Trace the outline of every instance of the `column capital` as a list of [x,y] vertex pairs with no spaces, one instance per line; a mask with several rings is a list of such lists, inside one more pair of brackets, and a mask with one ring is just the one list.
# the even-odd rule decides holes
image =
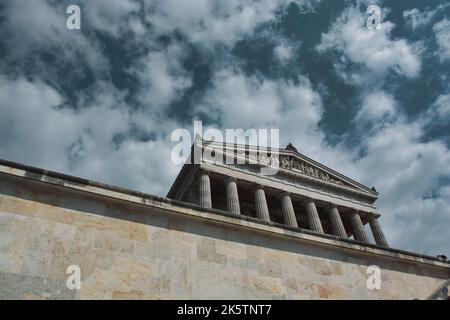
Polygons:
[[338,205],[335,204],[330,202],[331,203],[327,203],[325,207],[326,210],[339,209]]
[[257,184],[255,184],[251,186],[250,189],[253,192],[260,189],[262,190],[266,190],[267,188],[265,186]]
[[200,175],[206,175],[210,176],[211,172],[207,170],[203,169],[200,169],[199,172]]
[[300,202],[304,205],[309,204],[307,203],[313,202],[315,205],[315,199],[307,197],[303,198],[302,198]]
[[276,197],[277,199],[281,199],[285,196],[293,197],[292,196],[292,194],[288,192],[282,191],[284,192],[279,193]]
[[368,217],[369,215],[368,219],[369,223],[371,220],[376,220],[380,218],[381,216],[380,214],[376,213],[368,213]]
[[222,181],[226,184],[230,182],[234,182],[237,183],[238,181],[239,180],[233,177],[227,177]]

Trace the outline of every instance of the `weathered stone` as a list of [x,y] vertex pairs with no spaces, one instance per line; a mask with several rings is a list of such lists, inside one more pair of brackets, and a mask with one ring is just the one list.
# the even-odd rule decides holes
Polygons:
[[226,262],[226,256],[221,254],[217,254],[216,250],[215,241],[216,240],[210,239],[204,239],[197,247],[197,257],[198,259],[217,263],[221,264],[225,264]]
[[329,285],[317,285],[318,290],[320,299],[321,298],[328,299],[348,299],[347,291],[343,288]]
[[75,291],[67,289],[66,283],[66,279],[50,278],[46,278],[28,275],[13,273],[0,272],[0,300],[7,299],[75,299]]

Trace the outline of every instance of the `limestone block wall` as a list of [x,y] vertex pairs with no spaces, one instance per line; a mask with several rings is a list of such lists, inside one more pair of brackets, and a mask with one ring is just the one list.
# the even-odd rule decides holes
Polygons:
[[[189,299],[403,299],[425,298],[450,276],[450,268],[388,257],[350,248],[341,248],[322,242],[288,237],[283,232],[275,233],[255,229],[250,222],[230,224],[225,219],[217,220],[205,214],[196,216],[187,214],[178,208],[162,208],[119,200],[42,182],[0,173],[0,299],[170,299],[174,298]],[[376,264],[381,268],[381,290],[370,290],[366,288],[367,266]],[[81,290],[69,290],[66,286],[68,265],[79,265],[81,272]]]

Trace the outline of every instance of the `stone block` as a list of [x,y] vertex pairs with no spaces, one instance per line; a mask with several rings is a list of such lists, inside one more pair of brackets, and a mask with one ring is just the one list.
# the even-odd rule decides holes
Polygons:
[[225,255],[219,254],[216,251],[216,249],[215,240],[206,238],[202,240],[202,242],[198,245],[197,246],[197,257],[198,259],[221,264],[226,264],[227,260]]

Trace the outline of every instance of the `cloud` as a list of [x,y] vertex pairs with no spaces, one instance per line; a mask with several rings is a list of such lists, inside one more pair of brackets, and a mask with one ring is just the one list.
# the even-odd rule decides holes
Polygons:
[[450,60],[450,20],[446,19],[443,19],[443,20],[437,23],[433,26],[433,29],[435,33],[436,42],[437,42],[439,48],[438,55],[441,61],[443,61]]
[[424,10],[420,10],[416,8],[411,9],[403,12],[403,17],[407,24],[414,30],[422,28],[428,25],[435,19],[437,15],[450,6],[450,4],[442,4],[434,8],[428,8]]
[[[241,72],[226,69],[220,71],[215,75],[212,88],[205,96],[201,102],[198,111],[202,111],[212,116],[214,121],[226,128],[239,128],[266,127],[283,128],[287,135],[298,136],[314,131],[321,117],[322,107],[320,96],[314,92],[307,78],[300,78],[297,84],[290,81],[276,81],[256,76],[247,76]],[[300,126],[301,130],[297,130]],[[296,131],[295,135],[292,131]]]
[[[439,180],[446,176],[450,178],[450,152],[444,144],[437,141],[421,142],[424,132],[424,123],[409,123],[400,117],[395,123],[387,124],[381,129],[372,133],[365,142],[365,155],[355,163],[362,181],[369,181],[376,186],[381,195],[378,205],[382,213],[382,221],[392,241],[396,246],[409,249],[417,248],[414,238],[419,234],[421,238],[420,249],[424,250],[431,241],[436,245],[436,235],[425,229],[445,231],[443,226],[447,226],[450,221],[450,216],[447,209],[435,214],[426,210],[433,208],[440,208],[450,206],[450,199],[445,197],[449,186],[439,184]],[[448,250],[449,237],[442,234],[439,245],[434,247],[442,252]],[[420,233],[414,233],[410,232],[412,226]],[[437,195],[433,198],[425,198],[432,193]]]
[[186,56],[186,48],[181,44],[173,44],[162,50],[156,51],[152,51],[145,56],[135,61],[129,72],[133,74],[138,79],[139,89],[137,98],[142,104],[156,112],[166,107],[173,101],[180,97],[185,89],[189,88],[192,84],[191,74],[186,71],[182,65],[182,61]]
[[[94,39],[89,39],[81,31],[67,30],[65,8],[61,5],[54,6],[45,0],[28,1],[24,0],[7,0],[4,4],[4,18],[1,33],[6,49],[6,55],[3,62],[7,65],[13,61],[18,64],[23,64],[30,58],[30,51],[35,56],[43,53],[53,54],[52,67],[62,67],[62,65],[70,65],[72,73],[76,73],[80,66],[87,65],[97,76],[109,69],[109,63],[100,52],[99,43]],[[38,59],[33,61],[35,69],[41,73],[57,72]]]
[[445,119],[449,120],[450,118],[450,94],[445,94],[447,95],[440,95],[435,103],[436,113],[441,119]]
[[421,27],[425,26],[430,23],[436,13],[436,11],[435,10],[422,12],[416,8],[410,10],[404,11],[403,16],[406,21],[411,27],[414,30]]
[[144,33],[145,29],[138,16],[141,6],[139,0],[98,0],[94,1],[83,1],[82,5],[83,19],[87,26],[96,30],[117,38],[127,31],[133,31],[132,34],[142,35]]
[[357,124],[357,125],[365,127],[367,130],[367,125],[371,123],[379,123],[380,120],[386,120],[391,119],[396,113],[396,103],[392,95],[386,93],[382,91],[374,91],[376,92],[371,92],[364,95],[362,105],[356,115],[354,120]]
[[421,68],[421,62],[413,47],[404,39],[400,39],[396,40],[392,39],[391,32],[395,26],[392,22],[386,21],[382,22],[379,30],[370,30],[366,28],[365,17],[357,8],[351,7],[343,11],[341,15],[332,25],[327,33],[322,34],[321,43],[316,47],[321,54],[329,51],[336,52],[341,55],[338,65],[353,63],[364,66],[365,70],[360,74],[355,74],[354,82],[365,81],[370,78],[381,79],[390,71],[403,75],[408,78],[414,78],[419,75]]
[[283,41],[278,41],[278,43],[273,50],[275,58],[282,64],[286,64],[286,63],[291,61],[295,52],[295,48],[293,44],[288,42],[289,41],[281,40]]
[[[220,1],[198,0],[165,0],[161,1],[145,0],[145,10],[146,20],[160,33],[166,34],[176,31],[180,32],[189,39],[189,41],[197,45],[211,48],[213,46],[219,44],[230,47],[245,36],[250,34],[260,25],[276,19],[276,14],[277,10],[288,5],[291,1],[283,0],[260,0],[256,1],[250,0],[236,0]],[[306,9],[311,7],[313,3],[318,1],[308,0],[300,0],[295,2]]]
[[123,94],[106,83],[95,88],[95,95],[93,99],[85,98],[80,100],[81,107],[77,110],[64,108],[64,98],[53,88],[39,81],[30,82],[22,78],[8,79],[1,77],[0,82],[0,138],[2,142],[0,149],[1,157],[83,177],[156,194],[163,194],[178,169],[168,161],[159,161],[170,156],[170,146],[166,135],[171,131],[167,123],[153,128],[161,133],[155,140],[137,141],[130,137],[118,144],[114,139],[117,135],[127,135],[132,128],[133,119],[122,98]]

